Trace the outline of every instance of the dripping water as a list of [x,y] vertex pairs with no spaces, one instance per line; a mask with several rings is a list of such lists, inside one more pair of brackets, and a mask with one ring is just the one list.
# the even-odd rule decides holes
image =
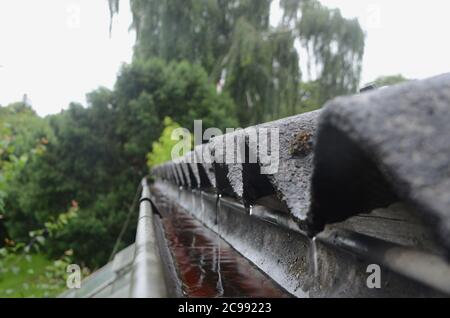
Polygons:
[[203,191],[200,190],[200,196],[201,212],[201,216],[200,220],[203,222],[205,222],[205,218],[204,215],[205,211],[204,204],[204,195]]
[[184,187],[180,186],[178,188],[178,202],[180,202],[181,194],[181,192],[183,188]]
[[215,225],[218,225],[219,213],[221,205],[221,199],[222,195],[221,194],[217,194],[216,202],[216,206],[215,221]]
[[317,280],[319,276],[318,261],[317,241],[317,237],[315,236],[310,239],[309,253],[310,251],[310,270],[311,274],[315,281]]
[[216,288],[221,296],[224,294],[223,283],[222,285],[221,264],[221,249],[220,234],[219,219],[221,211],[221,199],[222,195],[218,193],[217,197],[216,212],[216,217],[217,233],[216,237],[217,237],[216,249],[217,253],[217,274],[218,276]]
[[253,205],[249,205],[248,211],[250,216],[252,216],[253,212]]

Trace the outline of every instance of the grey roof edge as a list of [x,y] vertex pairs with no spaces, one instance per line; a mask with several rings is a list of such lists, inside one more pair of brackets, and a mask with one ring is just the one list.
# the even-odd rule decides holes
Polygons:
[[[168,164],[173,165],[174,177],[180,186],[191,187],[192,173],[197,181],[201,174],[207,176],[207,182],[201,181],[197,188],[213,188],[215,192],[232,196],[242,200],[247,206],[257,203],[262,197],[266,202],[268,197],[273,201],[278,201],[273,204],[285,210],[291,210],[295,218],[305,220],[307,211],[309,207],[309,178],[312,168],[312,151],[299,150],[305,146],[298,142],[298,136],[307,136],[306,142],[310,142],[314,133],[316,120],[321,110],[297,115],[237,131],[233,133],[214,137],[207,144],[196,146],[194,150],[195,156],[189,153],[184,157],[173,161]],[[250,143],[254,134],[264,134],[271,129],[278,129],[280,133],[279,140],[281,156],[278,172],[270,174],[261,174],[264,159],[259,145]],[[237,142],[240,148],[236,148],[232,153],[234,159],[252,156],[256,161],[225,163],[226,156],[224,150],[228,138]],[[162,173],[159,165],[152,170],[152,174],[167,179],[167,175]],[[304,190],[305,195],[298,198],[296,188]],[[186,161],[190,164],[190,170],[182,166]],[[269,140],[271,133],[267,132]],[[193,157],[197,160],[192,162]]]
[[[342,220],[362,212],[367,212],[374,208],[385,206],[397,199],[408,203],[424,222],[431,226],[441,245],[450,253],[450,174],[450,74],[445,74],[425,80],[408,82],[403,84],[354,96],[337,98],[327,103],[320,119],[315,150],[314,173],[312,183],[312,208],[309,215],[311,224],[319,230],[326,224]],[[360,196],[366,199],[358,202]],[[340,147],[333,147],[334,143]]]
[[[224,191],[249,205],[257,201],[263,194],[273,197],[284,205],[292,217],[312,235],[322,230],[325,224],[337,222],[357,214],[367,212],[374,208],[386,206],[399,199],[411,205],[438,236],[446,250],[450,252],[450,214],[447,209],[450,204],[450,173],[445,168],[450,166],[450,137],[450,73],[425,80],[417,81],[346,97],[339,97],[327,103],[323,110],[299,115],[247,128],[241,133],[247,137],[249,129],[277,127],[286,134],[280,137],[280,172],[262,176],[258,146],[251,148],[246,137],[247,150],[257,154],[257,164],[196,163],[208,178],[210,188],[219,193]],[[214,156],[217,152],[217,141],[225,137],[221,136],[206,144],[198,146],[194,150],[196,154],[204,152]],[[163,175],[160,169],[154,168],[151,173],[167,180],[170,170]],[[178,176],[179,184],[188,187],[187,176]],[[177,174],[187,171],[177,167]],[[313,144],[312,151],[307,150],[307,145]],[[196,184],[200,188],[207,188],[202,184]],[[170,163],[176,167],[179,163]],[[364,194],[359,197],[354,194]]]

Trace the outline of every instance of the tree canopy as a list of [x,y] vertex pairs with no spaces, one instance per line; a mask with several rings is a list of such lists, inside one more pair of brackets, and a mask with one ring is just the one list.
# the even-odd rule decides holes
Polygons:
[[[114,242],[125,219],[139,181],[148,171],[146,154],[153,148],[153,162],[163,160],[167,151],[158,150],[158,142],[154,144],[165,127],[173,126],[174,122],[165,118],[170,116],[183,127],[193,126],[192,118],[202,118],[206,125],[223,128],[236,126],[237,122],[234,116],[234,104],[227,94],[217,94],[214,85],[210,84],[206,72],[198,65],[193,65],[185,61],[167,63],[160,59],[153,58],[146,60],[137,59],[129,65],[124,65],[119,73],[114,90],[100,88],[87,94],[87,107],[74,103],[59,114],[50,116],[44,119],[37,116],[32,109],[20,103],[0,109],[0,131],[3,137],[0,146],[0,202],[4,212],[0,214],[5,220],[7,238],[17,241],[27,241],[29,232],[42,226],[47,221],[58,217],[74,201],[79,207],[78,216],[51,238],[46,247],[48,253],[56,257],[73,248],[75,261],[94,267],[104,264],[112,250]],[[136,224],[132,224],[126,232],[122,246],[134,241]],[[21,169],[7,169],[14,162],[21,163]],[[36,155],[29,155],[37,152],[38,146],[45,148]]]
[[[181,6],[179,0],[130,0],[133,17],[133,27],[136,31],[137,39],[135,50],[135,58],[146,59],[152,57],[159,57],[167,61],[176,61],[185,60],[202,66],[206,71],[211,82],[225,89],[231,96],[237,106],[237,114],[240,124],[244,126],[301,112],[302,108],[302,75],[298,62],[305,61],[308,66],[308,80],[316,81],[319,90],[315,104],[319,106],[334,96],[356,92],[359,84],[362,58],[364,50],[364,34],[356,18],[351,20],[343,18],[338,9],[329,9],[323,6],[316,0],[281,0],[282,19],[277,26],[270,26],[270,17],[272,0],[184,0]],[[111,0],[110,12],[114,13],[119,9],[117,0]],[[299,44],[304,50],[299,50]]]
[[407,81],[411,80],[404,77],[404,76],[400,74],[395,74],[397,75],[393,75],[381,76],[379,77],[372,83],[379,87],[384,86],[388,86],[398,84]]

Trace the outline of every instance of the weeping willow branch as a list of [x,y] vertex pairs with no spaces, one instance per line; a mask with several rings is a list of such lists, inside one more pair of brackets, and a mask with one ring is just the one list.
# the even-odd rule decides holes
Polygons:
[[[186,60],[192,63],[199,64],[208,72],[211,82],[225,84],[225,91],[230,94],[238,106],[237,113],[241,126],[289,115],[303,111],[304,96],[313,96],[318,99],[308,103],[308,110],[311,105],[320,105],[325,101],[335,96],[355,92],[359,85],[362,59],[364,51],[364,34],[357,20],[344,19],[338,10],[324,7],[316,0],[281,0],[280,5],[283,16],[278,26],[271,26],[269,22],[272,0],[183,0],[180,6],[181,0],[130,0],[133,17],[133,27],[136,31],[137,40],[133,57],[140,59],[158,57],[168,61]],[[302,85],[302,74],[299,65],[300,59],[304,59],[308,68],[316,71],[309,79],[315,81],[310,85]],[[118,0],[109,0],[111,16],[118,12]],[[300,56],[296,43],[300,43],[306,50],[308,56]],[[309,88],[314,87],[314,94],[302,91],[305,87]]]

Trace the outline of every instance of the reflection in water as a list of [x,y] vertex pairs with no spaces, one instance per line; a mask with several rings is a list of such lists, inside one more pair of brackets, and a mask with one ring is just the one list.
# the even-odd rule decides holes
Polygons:
[[174,210],[163,218],[163,222],[167,238],[184,286],[184,290],[189,297],[290,297],[285,291],[232,248],[215,233],[205,227],[191,216],[183,212]]

